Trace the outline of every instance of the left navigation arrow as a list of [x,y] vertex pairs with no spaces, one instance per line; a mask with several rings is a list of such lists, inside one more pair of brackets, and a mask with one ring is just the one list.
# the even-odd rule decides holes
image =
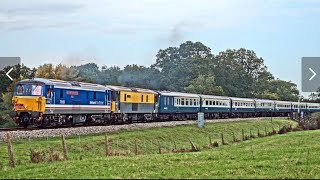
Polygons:
[[10,77],[9,73],[14,69],[12,67],[6,74],[7,77],[12,81],[14,80]]

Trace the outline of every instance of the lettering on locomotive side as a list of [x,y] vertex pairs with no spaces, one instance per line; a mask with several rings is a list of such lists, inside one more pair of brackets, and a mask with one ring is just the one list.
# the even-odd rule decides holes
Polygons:
[[104,101],[90,101],[89,104],[94,104],[103,105],[104,103]]
[[78,95],[78,91],[66,91],[66,94],[71,95]]

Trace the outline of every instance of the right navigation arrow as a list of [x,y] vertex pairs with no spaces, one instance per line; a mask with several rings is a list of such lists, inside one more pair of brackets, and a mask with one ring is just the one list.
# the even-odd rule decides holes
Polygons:
[[309,81],[313,79],[316,75],[316,74],[310,67],[309,69],[313,74],[313,75],[309,80]]

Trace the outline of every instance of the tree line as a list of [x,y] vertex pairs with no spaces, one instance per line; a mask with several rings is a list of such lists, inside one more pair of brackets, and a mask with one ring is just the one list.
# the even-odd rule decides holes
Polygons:
[[[176,47],[169,47],[165,49],[160,49],[156,55],[156,62],[149,66],[133,64],[126,65],[123,69],[117,66],[108,66],[104,65],[100,67],[94,62],[76,66],[68,66],[61,64],[56,65],[50,64],[43,64],[36,68],[30,68],[24,65],[15,65],[15,70],[11,75],[17,81],[22,79],[36,77],[56,79],[71,81],[80,81],[93,83],[145,88],[155,90],[163,90],[203,94],[250,98],[255,98],[290,101],[297,101],[299,97],[299,91],[295,83],[275,78],[264,63],[264,59],[260,57],[252,50],[243,48],[237,49],[228,49],[217,54],[212,53],[211,48],[200,42],[187,41]],[[6,69],[0,73],[0,79],[1,83],[0,90],[2,94],[7,91],[12,92],[13,84],[5,75]],[[7,101],[11,99],[3,96],[1,101]],[[318,102],[318,98],[312,100]]]

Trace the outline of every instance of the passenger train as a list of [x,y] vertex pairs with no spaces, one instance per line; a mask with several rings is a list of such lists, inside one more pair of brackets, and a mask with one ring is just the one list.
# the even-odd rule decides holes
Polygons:
[[292,117],[294,112],[298,111],[300,104],[300,111],[304,113],[310,113],[320,111],[320,104],[316,103],[303,103],[262,99],[255,99],[208,95],[163,91],[156,91],[139,88],[131,88],[119,86],[103,85],[73,81],[67,81],[39,78],[21,80],[14,85],[14,94],[12,99],[13,107],[13,120],[18,124],[26,128],[30,125],[35,125],[39,127],[83,124],[87,125],[96,124],[108,124],[159,121],[180,120],[196,120],[199,112],[203,112],[205,119],[227,118],[242,117],[240,118],[251,117],[282,116]]

